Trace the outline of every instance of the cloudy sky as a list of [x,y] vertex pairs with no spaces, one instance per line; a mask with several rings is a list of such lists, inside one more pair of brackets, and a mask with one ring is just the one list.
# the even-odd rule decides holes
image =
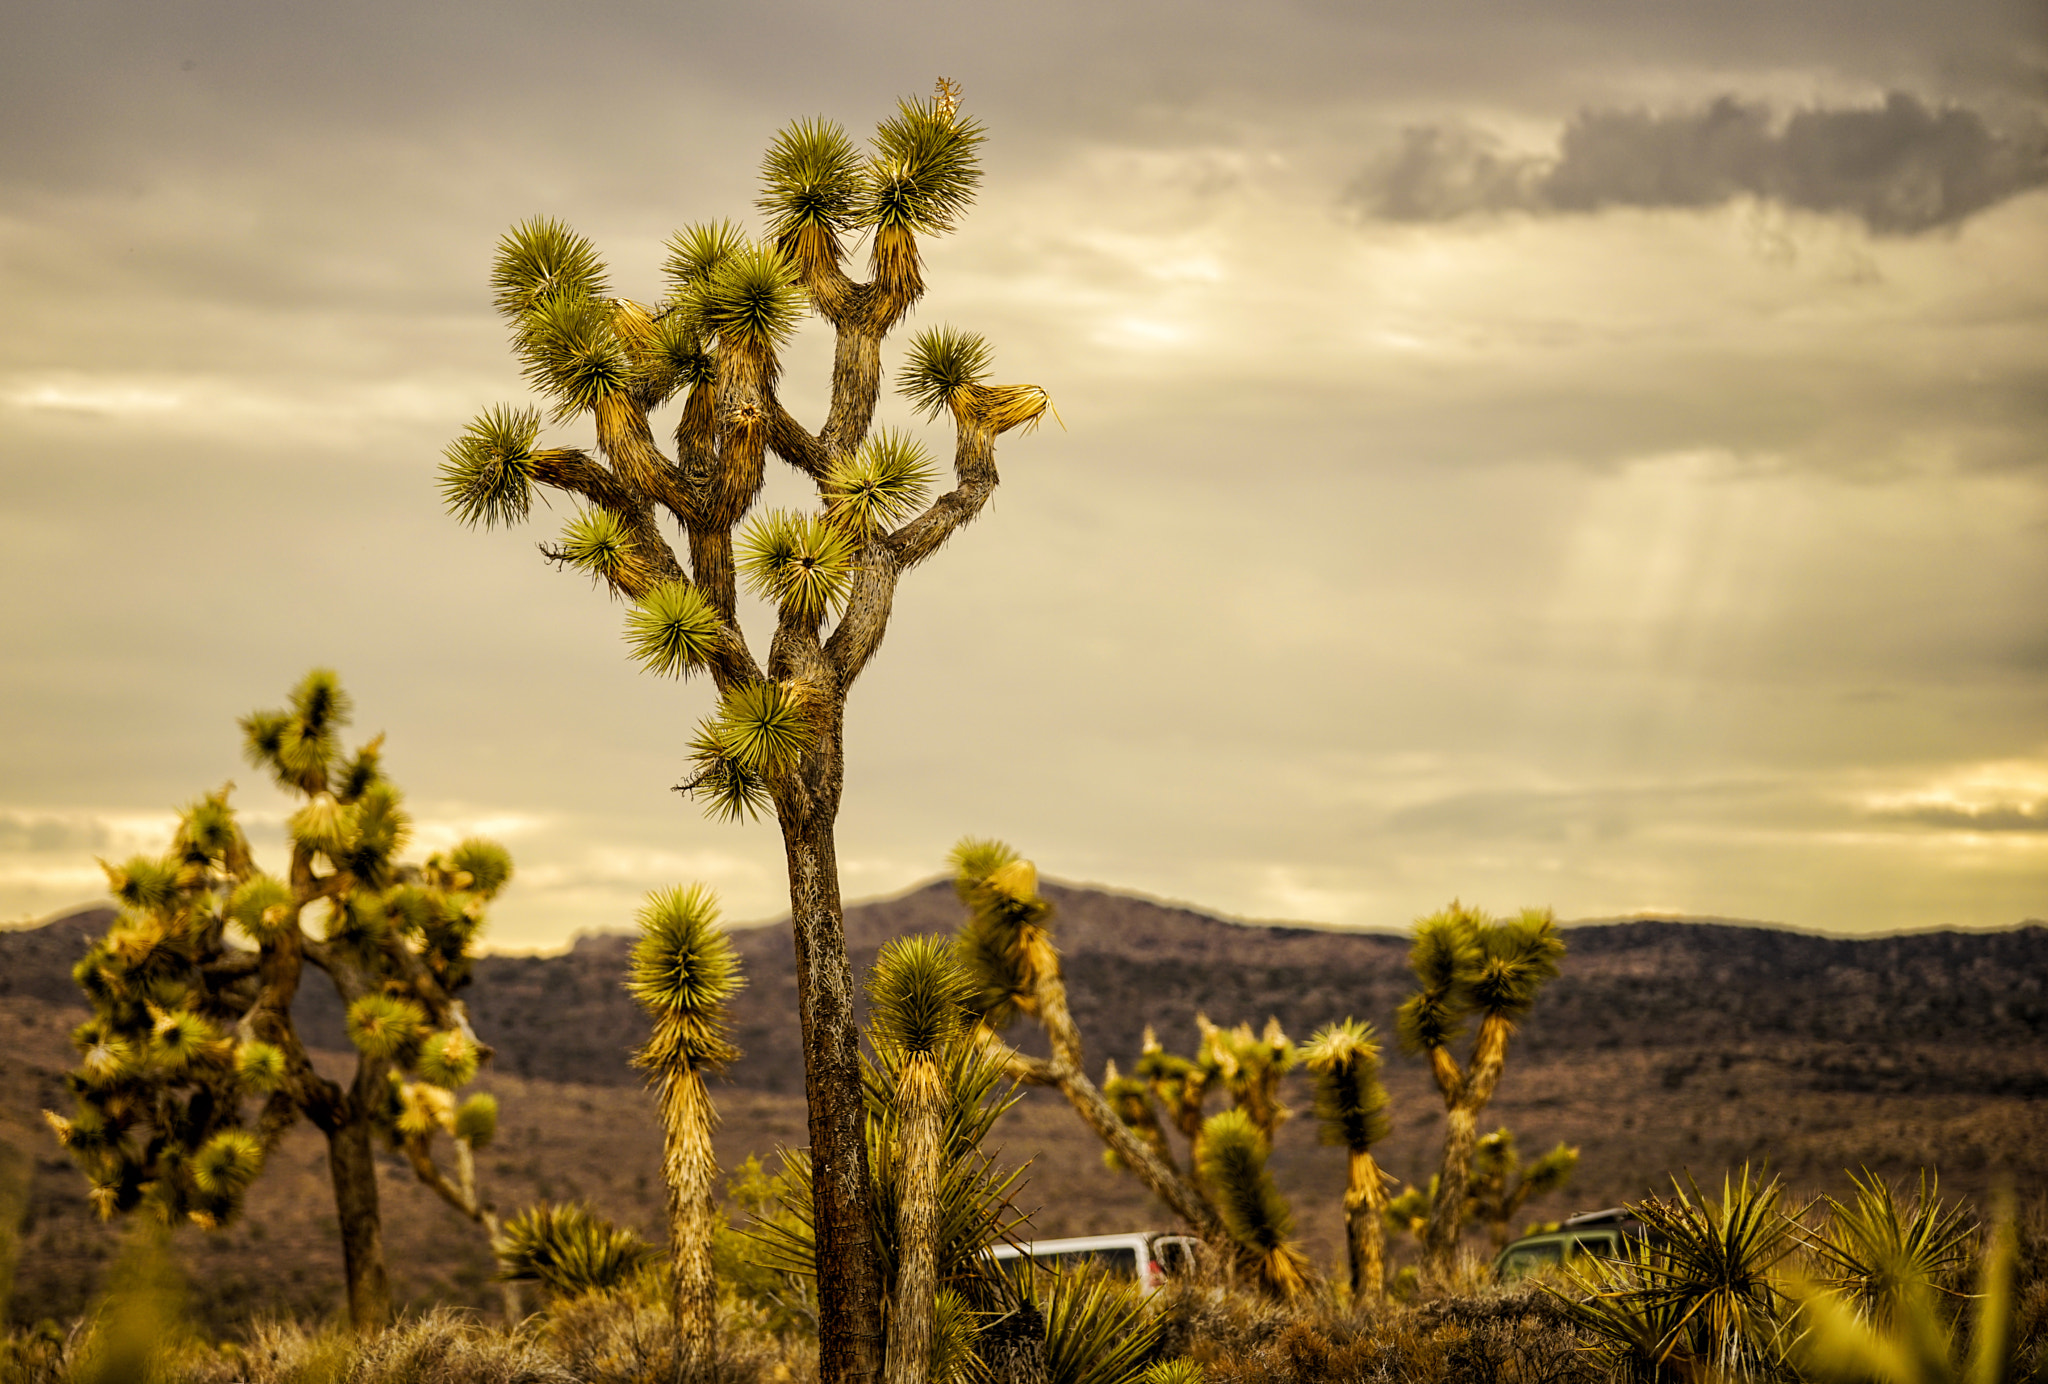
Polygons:
[[[480,408],[527,398],[484,284],[496,238],[526,216],[560,216],[597,241],[625,292],[656,297],[663,239],[688,222],[750,216],[758,153],[789,118],[825,114],[861,137],[896,101],[951,76],[990,131],[978,209],[927,253],[931,290],[917,318],[985,331],[1002,379],[1047,387],[1066,424],[1004,439],[993,507],[905,586],[887,647],[855,694],[841,852],[848,895],[880,895],[934,874],[959,834],[1003,834],[1053,873],[1250,916],[1393,928],[1455,896],[1496,910],[1545,903],[1571,919],[1659,909],[1845,932],[2011,924],[2048,911],[2048,20],[2036,0],[1474,0],[860,5],[28,2],[0,54],[0,920],[22,921],[95,895],[94,858],[162,847],[172,806],[230,777],[260,842],[276,842],[281,800],[241,764],[235,722],[318,664],[340,669],[432,846],[481,829],[512,847],[522,874],[494,917],[497,945],[529,949],[628,921],[643,890],[701,878],[744,920],[787,907],[776,829],[711,824],[669,790],[709,689],[652,680],[626,661],[619,606],[538,558],[566,506],[515,532],[468,532],[440,512],[439,453]],[[784,397],[815,419],[830,345],[815,327],[790,356]]]

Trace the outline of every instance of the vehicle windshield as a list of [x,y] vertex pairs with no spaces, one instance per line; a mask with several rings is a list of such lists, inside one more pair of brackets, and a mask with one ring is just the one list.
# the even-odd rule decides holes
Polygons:
[[[1138,1275],[1137,1250],[1128,1246],[1033,1253],[1028,1260],[1037,1268],[1058,1273],[1093,1271],[1124,1280],[1135,1280]],[[1020,1258],[1005,1260],[1005,1268],[1026,1262]]]

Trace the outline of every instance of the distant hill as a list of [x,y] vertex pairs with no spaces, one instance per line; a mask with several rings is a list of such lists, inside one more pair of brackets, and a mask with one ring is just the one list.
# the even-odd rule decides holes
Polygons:
[[[1755,925],[1643,919],[1569,926],[1565,968],[1515,1042],[1524,1055],[1587,1050],[1730,1047],[1788,1041],[1887,1047],[1903,1042],[2048,1052],[2048,927],[2032,924],[1997,932],[1934,932],[1873,938],[1826,937]],[[1073,1005],[1093,1062],[1135,1057],[1148,1023],[1177,1051],[1193,1047],[1197,1010],[1224,1024],[1273,1016],[1298,1040],[1329,1020],[1355,1015],[1386,1029],[1410,985],[1404,936],[1307,927],[1243,924],[1137,896],[1047,882]],[[639,1084],[625,1057],[644,1037],[645,1020],[621,986],[632,938],[624,933],[585,935],[562,955],[481,957],[467,999],[480,1034],[497,1048],[500,1069],[523,1077],[595,1085]],[[735,1038],[746,1056],[731,1069],[735,1085],[776,1093],[803,1089],[793,952],[787,921],[733,931],[748,984],[733,1007]],[[103,906],[0,936],[0,991],[61,1003],[77,1000],[69,968],[112,916]],[[934,882],[896,897],[852,905],[846,915],[848,945],[858,974],[894,936],[951,932],[963,914],[948,883]],[[1990,1083],[1993,1093],[2048,1094],[2048,1061],[2033,1072],[1966,1073],[1893,1067],[1832,1075],[1912,1090],[1917,1081]],[[308,984],[298,1006],[302,1029],[316,1046],[344,1048],[340,1009],[327,987]]]

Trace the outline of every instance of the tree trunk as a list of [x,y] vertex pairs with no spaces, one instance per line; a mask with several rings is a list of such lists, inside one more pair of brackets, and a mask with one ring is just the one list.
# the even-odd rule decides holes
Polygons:
[[1345,1201],[1351,1292],[1354,1307],[1368,1299],[1377,1300],[1385,1296],[1383,1211],[1387,1202],[1381,1172],[1368,1150],[1354,1148],[1349,1155],[1348,1183]]
[[1431,1205],[1424,1235],[1425,1273],[1438,1284],[1447,1281],[1460,1235],[1473,1155],[1476,1145],[1477,1108],[1462,1103],[1447,1110],[1445,1140],[1437,1190]]
[[1038,1308],[1026,1301],[1011,1313],[991,1323],[981,1334],[979,1350],[994,1384],[1047,1384],[1050,1378],[1046,1358],[1046,1330],[1043,1317]]
[[328,1133],[329,1161],[342,1242],[351,1326],[356,1332],[367,1334],[387,1325],[391,1308],[390,1287],[382,1249],[379,1198],[369,1124],[354,1100],[344,1118]]
[[1136,1133],[1118,1117],[1097,1088],[1077,1069],[1057,1063],[1058,1085],[1078,1114],[1159,1199],[1206,1241],[1219,1248],[1235,1245],[1213,1208],[1182,1179],[1165,1167]]
[[668,1193],[674,1296],[673,1310],[678,1339],[680,1378],[687,1384],[697,1384],[707,1378],[715,1356],[715,1317],[716,1285],[712,1268],[712,1248],[717,1209],[714,1189],[717,1167],[711,1139],[718,1118],[700,1074],[693,1072],[669,1074],[662,1083],[661,1100],[665,1133],[664,1172]]
[[929,1377],[938,1285],[936,1271],[937,1204],[946,1099],[936,1062],[930,1054],[919,1054],[905,1063],[899,1095],[903,1152],[897,1228],[898,1260],[888,1331],[884,1384],[925,1384]]
[[872,1237],[871,1195],[851,968],[846,949],[830,809],[815,804],[807,814],[784,809],[781,814],[789,874],[814,1181],[821,1384],[869,1384],[881,1373],[880,1268]]

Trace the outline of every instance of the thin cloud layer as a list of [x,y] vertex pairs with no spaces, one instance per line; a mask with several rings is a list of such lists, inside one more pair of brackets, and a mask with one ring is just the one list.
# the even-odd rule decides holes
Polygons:
[[1879,235],[1913,235],[1956,225],[1987,209],[2048,184],[2048,128],[2002,131],[1976,110],[1957,105],[1931,106],[1910,93],[1894,91],[1878,106],[1801,108],[1782,118],[1768,105],[1727,94],[1700,108],[1674,112],[1584,110],[1564,128],[1554,154],[1515,153],[1474,129],[1442,125],[1412,126],[1348,187],[1346,200],[1369,218],[1425,224],[1481,213],[1590,214],[1610,207],[1704,209],[1749,196],[1798,211],[1852,217]]

